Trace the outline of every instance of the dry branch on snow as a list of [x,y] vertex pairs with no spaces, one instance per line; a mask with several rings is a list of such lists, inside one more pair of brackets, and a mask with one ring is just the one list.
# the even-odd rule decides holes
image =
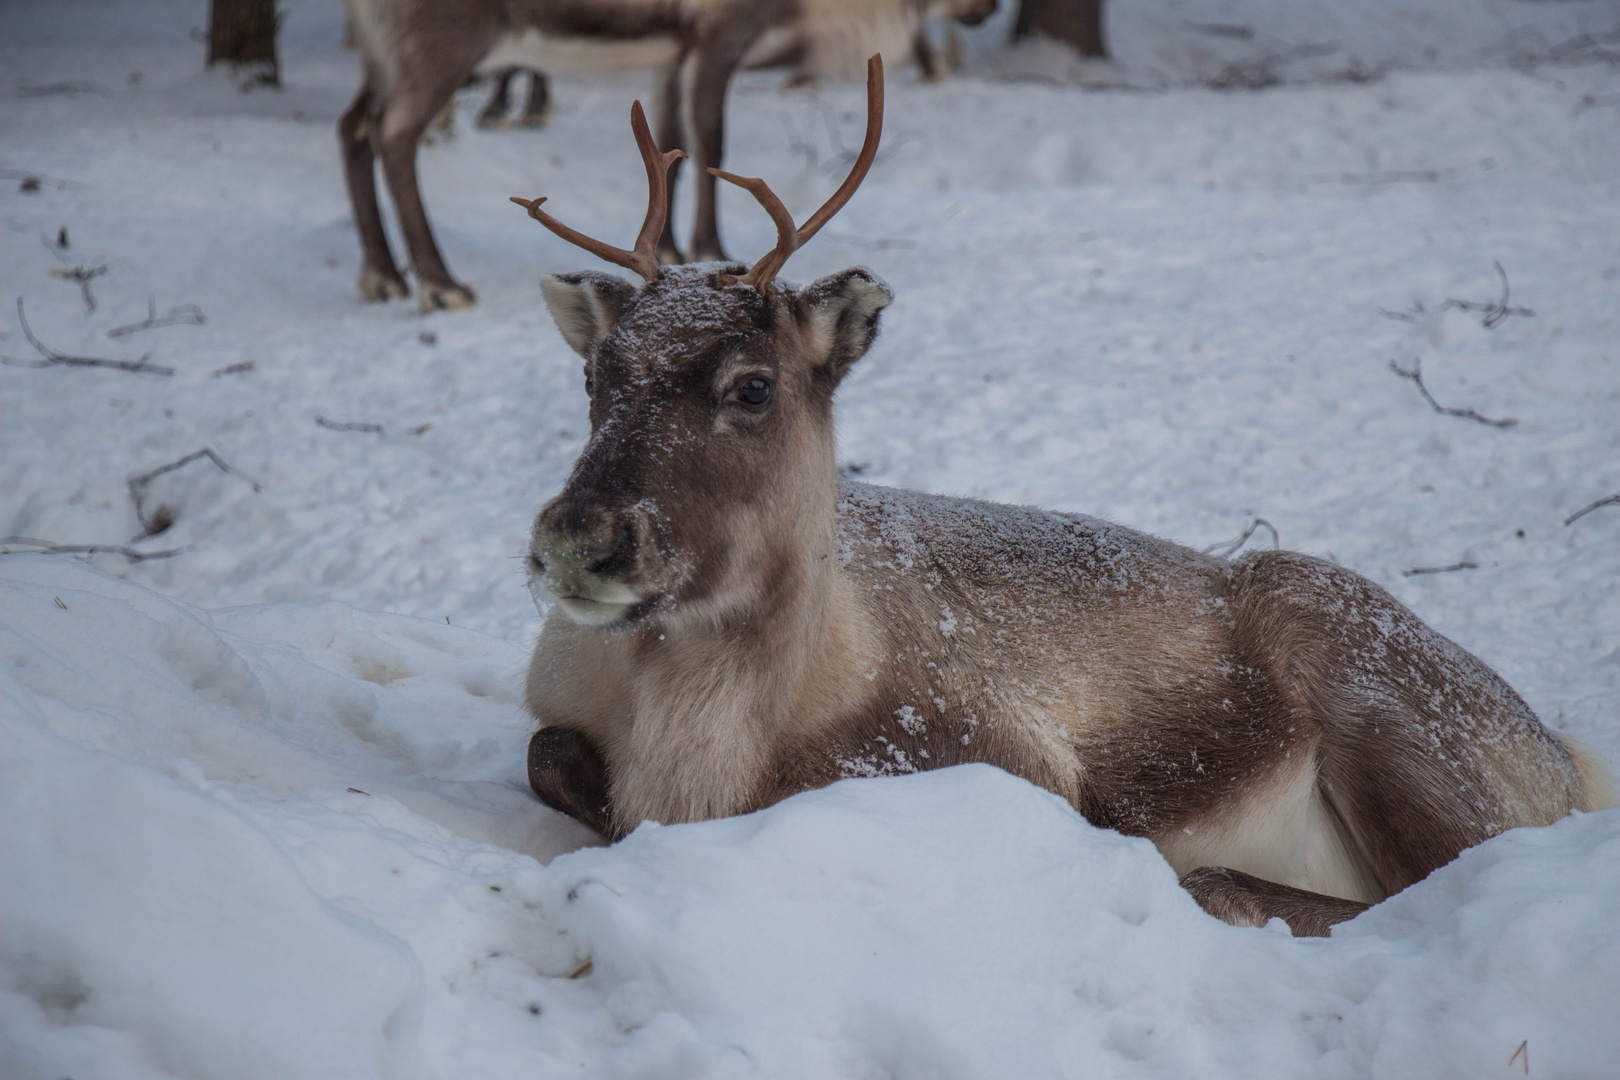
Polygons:
[[134,505],[137,518],[144,531],[133,540],[138,540],[161,533],[172,525],[178,513],[172,506],[160,505],[149,513],[144,505],[150,483],[158,477],[182,468],[194,461],[204,459],[211,461],[216,467],[227,474],[239,477],[250,484],[254,492],[262,491],[262,484],[231,466],[211,448],[204,448],[187,454],[177,460],[128,479],[128,486]]
[[1401,377],[1414,382],[1427,402],[1439,413],[1473,420],[1486,425],[1505,429],[1518,424],[1517,418],[1507,418],[1495,419],[1486,417],[1472,409],[1456,408],[1441,405],[1432,395],[1423,381],[1420,359],[1414,359],[1414,367],[1410,370],[1400,367],[1396,361],[1390,360],[1390,369]]
[[36,361],[11,357],[0,357],[0,362],[8,365],[39,368],[55,366],[71,366],[105,368],[135,373],[173,376],[176,370],[167,366],[150,364],[148,360],[150,353],[144,354],[139,360],[133,361],[78,356],[62,353],[43,344],[33,333],[27,322],[24,311],[24,299],[19,295],[16,306],[20,325],[27,339],[44,359]]
[[1272,534],[1273,549],[1280,549],[1280,538],[1278,532],[1270,522],[1263,518],[1255,517],[1236,539],[1212,545],[1204,549],[1204,554],[1215,554],[1222,558],[1230,557],[1247,542],[1259,528],[1263,527]]
[[1577,511],[1565,519],[1563,524],[1567,527],[1580,518],[1600,508],[1611,505],[1620,505],[1620,491],[1608,496],[1598,499]]
[[150,329],[179,325],[202,325],[206,320],[200,308],[193,304],[184,304],[171,308],[167,314],[161,318],[156,316],[155,305],[155,298],[149,296],[149,310],[146,319],[111,329],[107,333],[108,337],[114,339]]

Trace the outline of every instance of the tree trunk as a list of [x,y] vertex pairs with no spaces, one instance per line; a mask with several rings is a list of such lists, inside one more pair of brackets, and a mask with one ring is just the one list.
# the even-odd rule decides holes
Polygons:
[[1103,57],[1107,55],[1102,26],[1104,0],[1022,0],[1013,33],[1016,38],[1039,32],[1074,46],[1083,57]]
[[208,65],[223,62],[230,63],[243,77],[244,87],[253,84],[280,86],[280,77],[276,41],[279,22],[275,0],[211,0],[210,11]]

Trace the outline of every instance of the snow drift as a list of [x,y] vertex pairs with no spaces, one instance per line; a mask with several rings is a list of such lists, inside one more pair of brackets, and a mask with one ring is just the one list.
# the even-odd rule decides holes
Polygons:
[[1620,891],[1620,815],[1599,813],[1498,837],[1322,941],[1226,926],[1200,913],[1150,844],[1093,828],[1058,798],[984,765],[836,785],[742,818],[678,827],[644,826],[618,845],[545,859],[585,838],[527,796],[518,767],[527,726],[513,702],[511,646],[424,620],[369,615],[331,603],[201,611],[62,559],[25,555],[0,562],[0,864],[12,869],[0,879],[0,1073],[9,1078],[219,1076],[248,1078],[524,1075],[646,1076],[1491,1075],[1524,1039],[1547,1076],[1606,1076],[1620,1047],[1610,1023],[1620,952],[1611,899]]

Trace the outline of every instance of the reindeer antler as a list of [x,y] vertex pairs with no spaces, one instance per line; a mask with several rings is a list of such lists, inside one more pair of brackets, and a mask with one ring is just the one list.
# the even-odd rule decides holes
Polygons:
[[643,224],[632,249],[626,250],[589,237],[561,223],[540,209],[544,196],[529,200],[512,196],[510,201],[526,208],[530,216],[566,241],[585,249],[603,260],[632,270],[649,282],[656,279],[661,269],[654,248],[665,224],[668,207],[666,176],[670,165],[688,155],[677,149],[660,155],[649,129],[640,101],[636,100],[631,108],[631,126],[646,167],[649,187],[648,207]]
[[746,189],[754,195],[777,225],[778,241],[775,247],[756,262],[745,276],[722,275],[721,284],[741,283],[754,285],[762,294],[767,293],[771,282],[790,256],[810,239],[848,202],[862,182],[875,158],[882,130],[884,99],[884,81],[881,55],[872,55],[867,64],[867,87],[868,109],[865,139],[861,150],[848,176],[827,202],[800,227],[795,227],[792,216],[763,179],[743,177],[714,168],[707,170],[714,175]]

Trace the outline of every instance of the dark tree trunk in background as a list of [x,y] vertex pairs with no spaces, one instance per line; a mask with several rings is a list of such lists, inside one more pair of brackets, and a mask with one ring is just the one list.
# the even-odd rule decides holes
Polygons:
[[244,76],[244,86],[255,83],[273,86],[280,86],[276,40],[279,23],[275,0],[211,0],[210,10],[208,66],[221,62],[229,63]]
[[1022,0],[1013,33],[1014,39],[1036,32],[1040,32],[1071,45],[1084,57],[1102,57],[1107,55],[1102,26],[1104,0]]

